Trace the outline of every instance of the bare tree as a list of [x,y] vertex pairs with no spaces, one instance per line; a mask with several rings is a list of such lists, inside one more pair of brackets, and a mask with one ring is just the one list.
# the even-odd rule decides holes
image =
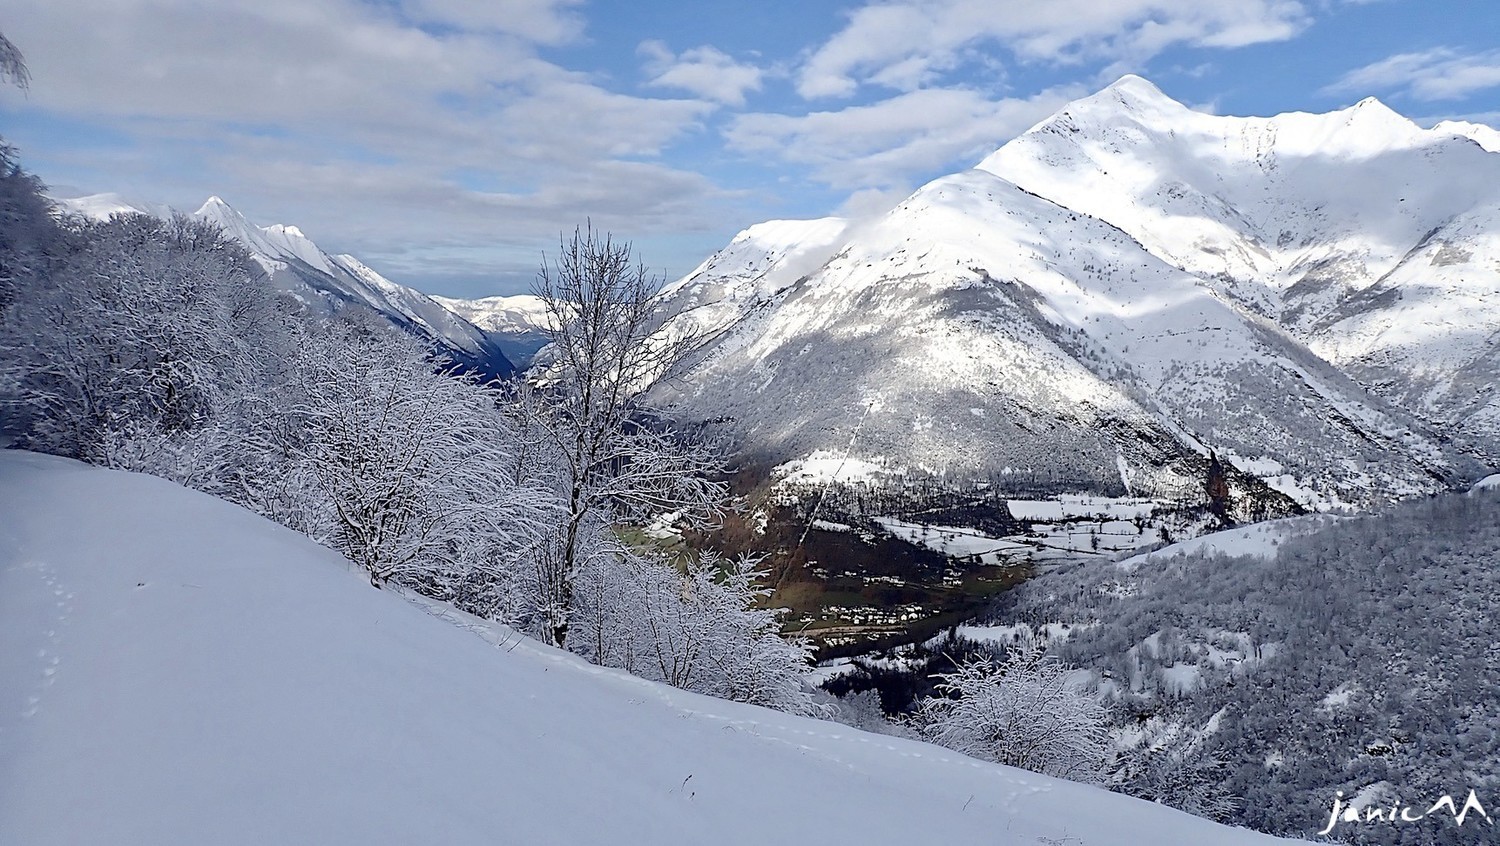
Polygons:
[[716,515],[725,495],[720,456],[703,442],[662,423],[662,417],[641,401],[642,394],[658,381],[670,377],[695,345],[695,337],[661,326],[652,299],[661,283],[633,259],[630,245],[587,227],[563,241],[556,259],[544,262],[535,290],[546,302],[552,338],[536,377],[549,401],[541,406],[541,423],[561,463],[560,486],[566,509],[545,575],[545,630],[539,633],[557,646],[565,646],[574,604],[573,579],[588,556],[610,553],[590,546],[610,542],[613,522],[673,513],[679,520],[702,524]]
[[6,79],[24,90],[28,88],[31,77],[20,50],[2,34],[0,34],[0,79]]

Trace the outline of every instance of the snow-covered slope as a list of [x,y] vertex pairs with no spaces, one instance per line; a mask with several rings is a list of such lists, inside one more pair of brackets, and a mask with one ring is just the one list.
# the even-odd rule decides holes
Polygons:
[[492,375],[508,375],[514,368],[494,344],[479,329],[420,292],[395,284],[349,255],[332,256],[322,251],[295,226],[277,225],[258,228],[218,197],[211,197],[194,215],[218,223],[225,231],[246,245],[276,281],[305,299],[308,288],[323,302],[335,308],[347,302],[363,303],[401,327],[439,343],[458,360]]
[[1147,81],[1129,75],[1098,94],[1072,104],[987,158],[979,167],[1057,203],[1108,222],[1140,241],[1152,254],[1191,273],[1234,304],[1278,322],[1322,356],[1371,388],[1491,456],[1500,448],[1500,398],[1490,390],[1500,368],[1500,156],[1495,129],[1450,121],[1426,131],[1373,99],[1324,115],[1295,113],[1266,118],[1219,117],[1197,113],[1169,99]]
[[1441,121],[1433,127],[1435,131],[1451,133],[1469,138],[1489,152],[1500,152],[1500,131],[1490,126],[1463,121]]
[[775,220],[757,224],[737,234],[730,244],[713,255],[685,277],[665,287],[659,295],[663,313],[675,315],[682,328],[709,339],[733,325],[752,310],[767,303],[777,293],[797,282],[801,277],[818,269],[842,245],[849,226],[846,220],[832,217],[812,220]]
[[684,411],[708,419],[727,414],[747,447],[780,461],[828,449],[966,480],[1007,474],[1052,481],[1063,488],[1118,487],[1166,492],[1201,487],[1201,459],[1211,449],[1307,505],[1366,501],[1436,489],[1447,464],[1439,446],[1400,415],[1374,400],[1273,325],[1232,307],[1194,276],[1163,262],[1118,229],[1031,194],[984,170],[972,170],[935,181],[844,243],[834,258],[741,316],[708,353],[675,400]]
[[[423,293],[391,282],[352,256],[327,254],[296,227],[280,224],[264,227],[256,226],[218,197],[211,197],[192,216],[215,223],[244,246],[267,272],[273,283],[321,313],[332,312],[351,305],[369,307],[402,329],[435,343],[457,362],[490,376],[506,376],[514,369],[496,343],[481,330]],[[113,193],[56,200],[66,210],[99,219],[128,211],[168,217],[171,208],[127,202]]]
[[0,842],[35,845],[82,843],[219,844],[528,843],[1032,843],[1244,845],[1291,842],[1222,826],[1125,796],[968,759],[939,748],[689,694],[601,669],[465,616],[407,602],[393,592],[373,590],[334,554],[241,509],[157,479],[93,468],[56,458],[0,451]]
[[1219,531],[1164,546],[1149,552],[1124,557],[1115,563],[1116,567],[1126,570],[1157,565],[1166,560],[1188,556],[1248,556],[1266,560],[1273,560],[1279,547],[1288,539],[1313,534],[1342,518],[1326,514],[1314,514],[1268,521]]
[[549,326],[545,302],[539,296],[524,294],[520,295],[490,297],[470,300],[432,296],[433,300],[485,332],[518,367],[526,368],[538,351],[550,341]]

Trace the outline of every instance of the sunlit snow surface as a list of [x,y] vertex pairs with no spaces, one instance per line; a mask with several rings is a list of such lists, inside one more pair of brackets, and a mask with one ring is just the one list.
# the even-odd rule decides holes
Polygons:
[[0,844],[476,844],[875,843],[1266,844],[1285,841],[1216,825],[1151,803],[972,760],[938,748],[693,695],[597,668],[488,624],[371,589],[341,558],[238,508],[155,479],[17,452],[0,452]]

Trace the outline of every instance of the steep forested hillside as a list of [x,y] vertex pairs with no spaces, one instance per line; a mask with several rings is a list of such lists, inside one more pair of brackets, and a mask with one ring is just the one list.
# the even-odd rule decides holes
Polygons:
[[[1065,634],[1053,640],[1054,654],[1091,671],[1090,681],[1138,721],[1141,743],[1169,745],[1184,734],[1223,764],[1217,771],[1242,804],[1232,819],[1261,829],[1306,835],[1325,824],[1336,789],[1377,807],[1403,801],[1424,810],[1445,793],[1462,798],[1471,787],[1490,802],[1500,781],[1500,711],[1493,696],[1500,680],[1494,633],[1500,629],[1500,495],[1491,489],[1406,503],[1369,516],[1303,524],[1299,531],[1238,555],[1194,549],[1169,550],[1115,564],[1078,564],[1042,575],[1008,595],[995,619],[1009,623],[1070,623]],[[1339,830],[1359,843],[1486,843],[1473,823],[1461,836],[1449,818],[1418,825],[1348,825]]]

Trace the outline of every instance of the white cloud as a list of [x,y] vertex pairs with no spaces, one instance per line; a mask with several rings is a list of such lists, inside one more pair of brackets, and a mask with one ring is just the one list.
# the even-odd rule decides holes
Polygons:
[[208,193],[221,193],[261,223],[299,223],[329,248],[372,256],[417,241],[466,249],[554,234],[590,217],[628,237],[693,229],[722,194],[708,178],[661,162],[663,152],[717,108],[707,100],[633,96],[608,90],[590,77],[541,59],[536,46],[581,38],[574,0],[511,0],[487,4],[440,0],[402,0],[401,6],[352,0],[52,0],[15,6],[0,0],[7,36],[23,47],[36,80],[27,97],[0,91],[13,108],[66,117],[101,139],[99,154],[39,151],[72,183],[195,207]]
[[1143,61],[1176,44],[1226,48],[1291,38],[1311,22],[1304,5],[1296,0],[1110,0],[1013,0],[1000,6],[990,0],[893,0],[868,4],[851,14],[848,25],[814,52],[799,71],[798,92],[805,98],[851,95],[864,83],[907,91],[929,84],[954,67],[983,56],[983,51],[997,45],[1023,62],[1074,63],[1087,59]]
[[971,164],[1084,92],[1081,88],[1070,86],[1045,91],[1029,98],[991,99],[976,91],[964,89],[926,89],[905,93],[873,104],[796,116],[773,114],[738,115],[726,132],[730,146],[747,153],[775,155],[783,160],[810,166],[815,178],[833,187],[860,192],[910,189],[911,180]]
[[1476,53],[1465,53],[1449,48],[1436,48],[1431,50],[1397,54],[1349,72],[1322,91],[1332,94],[1368,94],[1378,91],[1399,92],[1419,101],[1461,100],[1476,92],[1500,86],[1500,49]]
[[868,188],[856,190],[847,197],[836,212],[838,216],[854,221],[867,221],[890,211],[911,194],[910,188],[904,187],[897,189]]
[[403,0],[401,7],[405,14],[421,23],[449,25],[468,30],[483,30],[507,33],[538,43],[556,45],[577,40],[583,34],[584,20],[572,9],[581,4],[583,0],[485,0],[479,3],[472,0]]
[[696,100],[671,100],[640,98],[614,93],[577,78],[554,78],[536,84],[533,90],[507,104],[484,129],[495,133],[505,142],[498,151],[537,161],[553,161],[563,164],[584,164],[606,158],[654,156],[713,109],[712,104]]
[[687,50],[676,56],[662,42],[653,40],[641,43],[637,53],[646,58],[646,69],[651,78],[647,84],[656,87],[676,88],[727,105],[742,106],[747,92],[761,90],[764,72],[754,65],[736,62],[732,57],[711,46],[703,46]]

